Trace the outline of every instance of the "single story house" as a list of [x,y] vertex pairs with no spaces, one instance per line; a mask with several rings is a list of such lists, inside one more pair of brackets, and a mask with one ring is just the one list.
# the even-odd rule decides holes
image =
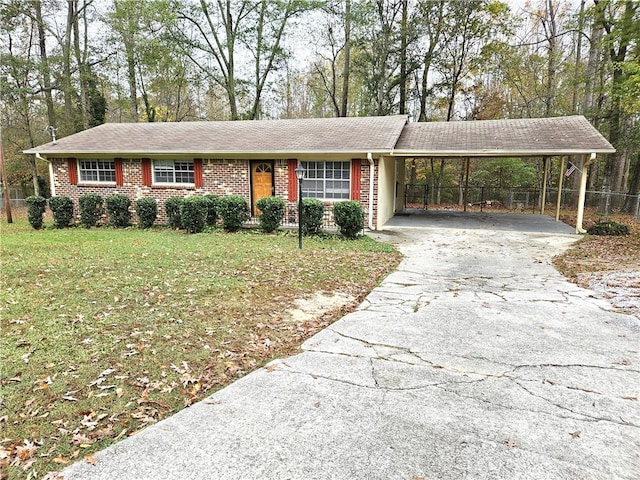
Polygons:
[[[293,209],[298,199],[298,182],[294,170],[300,164],[304,167],[303,196],[318,198],[328,204],[347,199],[363,202],[368,229],[381,229],[387,220],[403,210],[405,161],[412,158],[540,157],[582,155],[586,164],[601,154],[616,151],[583,116],[481,121],[410,123],[406,115],[378,117],[318,118],[311,119],[158,123],[108,123],[23,151],[48,162],[53,195],[66,195],[77,201],[81,194],[94,193],[104,196],[119,192],[132,198],[155,197],[161,208],[168,197],[208,194],[222,195],[237,194],[246,198],[254,214],[256,201],[260,198],[273,195],[283,197]],[[586,168],[582,168],[583,193],[586,186]],[[579,213],[578,232],[582,220]]]

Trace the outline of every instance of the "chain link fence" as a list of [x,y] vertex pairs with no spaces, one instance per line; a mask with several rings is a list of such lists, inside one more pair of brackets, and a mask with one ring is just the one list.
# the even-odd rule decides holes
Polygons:
[[[24,189],[10,187],[9,190],[10,206],[13,208],[27,207],[26,206]],[[4,203],[4,192],[2,186],[0,186],[0,211],[4,211],[5,206]]]
[[[456,208],[463,209],[465,205],[472,208],[478,208],[482,211],[490,209],[500,209],[525,212],[532,212],[540,211],[542,190],[535,188],[469,186],[466,190],[462,187],[443,187],[434,192],[425,185],[405,185],[405,208]],[[586,191],[585,206],[606,217],[613,214],[626,214],[631,216],[634,222],[640,222],[640,196],[608,191]],[[570,189],[562,189],[560,208],[577,210],[579,191]],[[555,209],[557,204],[558,192],[556,188],[551,188],[546,191],[545,209]]]

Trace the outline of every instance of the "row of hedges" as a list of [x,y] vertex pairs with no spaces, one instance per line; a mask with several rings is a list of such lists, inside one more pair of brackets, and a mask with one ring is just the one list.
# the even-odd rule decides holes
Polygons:
[[[80,219],[81,225],[87,228],[95,227],[106,212],[111,225],[120,228],[128,227],[131,222],[131,200],[125,195],[115,194],[105,198],[95,194],[86,194],[79,197]],[[49,207],[52,212],[55,228],[66,228],[74,225],[74,205],[71,198],[64,196],[55,196],[48,200]],[[40,196],[31,196],[25,199],[28,209],[28,220],[34,229],[42,228],[47,199]],[[141,199],[136,202],[136,208],[142,225],[146,224],[141,214],[142,206],[151,202],[155,203],[155,199]],[[154,223],[157,213],[157,207],[150,224]]]
[[[211,195],[188,197],[172,197],[166,200],[165,205],[168,226],[177,229],[183,229],[190,233],[201,233],[207,226],[212,227],[216,226],[220,218],[223,230],[230,232],[238,231],[250,217],[249,207],[244,197],[233,195],[218,197]],[[87,228],[96,226],[105,212],[112,226],[119,228],[128,227],[131,223],[131,201],[127,196],[116,194],[104,198],[95,194],[86,194],[79,197],[80,224]],[[342,234],[349,238],[354,238],[364,229],[364,215],[361,203],[354,201],[344,201],[334,204],[334,219]],[[257,201],[257,207],[261,212],[258,217],[260,228],[265,232],[270,233],[279,229],[284,219],[286,204],[284,200],[278,197],[265,197]],[[324,205],[319,200],[307,198],[302,200],[302,230],[305,235],[315,235],[321,232],[324,209]],[[48,203],[53,215],[55,228],[64,228],[74,225],[74,205],[71,198],[63,196],[49,198]],[[155,224],[158,213],[157,201],[153,198],[142,198],[135,201],[134,206],[140,228],[148,228]],[[42,228],[47,199],[39,196],[31,196],[26,199],[29,221],[34,229]]]

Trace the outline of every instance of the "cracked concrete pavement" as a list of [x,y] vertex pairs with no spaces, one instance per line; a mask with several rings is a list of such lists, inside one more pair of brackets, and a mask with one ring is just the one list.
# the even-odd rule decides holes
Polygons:
[[379,236],[396,244],[405,257],[400,266],[357,309],[307,341],[300,355],[275,361],[187,409],[97,454],[96,465],[81,461],[61,472],[65,479],[477,479],[640,479],[640,318],[614,311],[608,302],[565,280],[551,265],[551,259],[577,239],[570,228],[547,217],[500,214],[467,215],[435,212],[423,216],[395,217]]

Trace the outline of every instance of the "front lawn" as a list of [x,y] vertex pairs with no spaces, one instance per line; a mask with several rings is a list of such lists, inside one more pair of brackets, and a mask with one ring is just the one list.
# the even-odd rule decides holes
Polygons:
[[228,234],[217,232],[192,235],[164,229],[96,229],[32,230],[24,219],[10,225],[2,224],[0,245],[1,267],[0,314],[1,318],[0,361],[1,368],[0,459],[2,478],[39,478],[77,459],[92,461],[92,453],[202,398],[275,357],[294,354],[302,341],[341,315],[344,311],[301,322],[292,322],[285,311],[294,306],[293,301],[318,291],[346,293],[360,300],[399,262],[399,254],[389,246],[366,238],[351,242],[337,237],[305,238],[303,251],[298,249],[296,234],[267,235],[250,231]]

